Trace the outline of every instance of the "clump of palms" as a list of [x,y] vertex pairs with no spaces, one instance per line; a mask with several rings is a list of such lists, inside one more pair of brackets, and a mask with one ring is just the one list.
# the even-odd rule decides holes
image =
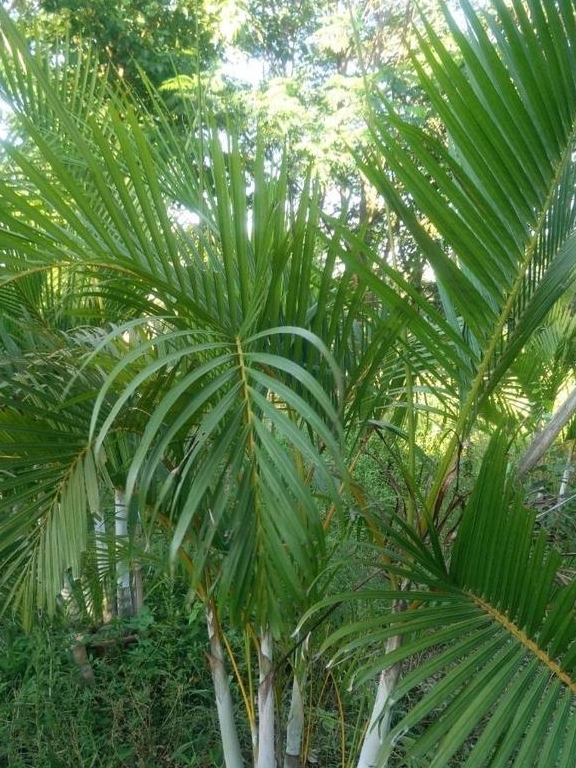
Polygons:
[[[520,390],[513,364],[573,281],[576,259],[574,228],[575,18],[572,3],[530,1],[481,17],[463,0],[467,29],[450,21],[457,57],[426,27],[414,65],[443,126],[442,140],[399,116],[374,93],[370,121],[372,144],[358,159],[363,172],[390,205],[389,252],[409,239],[436,276],[432,298],[424,293],[341,220],[332,220],[320,211],[320,192],[310,178],[294,194],[287,157],[261,143],[248,165],[230,128],[225,139],[201,110],[191,138],[178,134],[157,100],[154,112],[145,114],[104,86],[88,59],[70,84],[66,67],[47,66],[33,57],[4,12],[1,86],[27,141],[7,145],[0,205],[4,317],[2,342],[6,358],[0,448],[6,457],[0,488],[2,593],[27,614],[54,601],[68,567],[78,576],[98,518],[105,517],[103,488],[121,495],[130,512],[129,530],[144,545],[159,525],[167,533],[166,558],[186,563],[192,589],[205,604],[211,639],[211,660],[227,766],[242,765],[224,662],[225,625],[243,632],[256,657],[260,678],[240,683],[252,735],[254,764],[274,766],[274,644],[287,638],[304,611],[320,598],[321,574],[329,563],[328,530],[349,531],[345,511],[350,491],[370,532],[383,547],[378,563],[390,585],[375,595],[391,605],[380,635],[371,621],[346,627],[347,652],[361,652],[364,632],[389,650],[366,674],[382,669],[378,700],[358,766],[382,763],[405,731],[442,706],[445,714],[406,754],[444,766],[474,732],[478,737],[465,765],[568,764],[574,729],[571,713],[573,618],[563,619],[573,590],[557,591],[553,580],[558,558],[545,556],[543,539],[531,545],[532,520],[518,506],[504,470],[507,444],[503,437],[490,449],[463,515],[451,560],[439,532],[463,443],[478,429],[514,421],[509,395]],[[406,494],[404,519],[370,516],[353,476],[355,462],[373,428],[385,433]],[[430,398],[448,434],[438,455],[420,463],[419,426]],[[444,677],[393,729],[381,710],[429,678]],[[409,674],[393,693],[400,660],[437,645],[441,653]],[[287,765],[298,761],[302,733],[288,731]],[[32,322],[46,327],[40,344],[30,337]],[[528,690],[533,709],[514,707]]]

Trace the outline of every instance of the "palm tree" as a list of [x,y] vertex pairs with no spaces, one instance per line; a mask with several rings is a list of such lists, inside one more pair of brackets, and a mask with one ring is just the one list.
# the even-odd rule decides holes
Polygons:
[[[35,346],[6,382],[0,429],[6,474],[0,494],[4,600],[30,617],[38,607],[52,609],[67,569],[79,576],[89,546],[98,557],[98,538],[91,535],[102,514],[103,487],[136,511],[145,541],[159,527],[169,532],[168,554],[187,563],[191,588],[205,601],[215,690],[227,766],[242,764],[222,650],[224,622],[246,634],[255,647],[260,671],[257,724],[251,689],[242,689],[252,733],[255,765],[268,766],[275,757],[272,642],[294,626],[297,612],[314,600],[316,579],[327,557],[321,511],[329,504],[338,509],[346,472],[341,455],[341,376],[332,354],[315,330],[330,324],[329,305],[344,319],[349,313],[350,293],[329,283],[336,254],[319,261],[319,191],[309,179],[294,202],[288,194],[288,163],[259,145],[251,167],[253,189],[246,189],[247,168],[232,136],[227,147],[215,127],[201,123],[191,144],[175,132],[159,106],[153,116],[135,112],[128,99],[99,86],[90,59],[75,73],[79,83],[92,83],[88,99],[67,86],[68,69],[35,58],[3,12],[2,87],[27,143],[8,145],[1,206],[3,294],[11,299],[6,353],[15,367],[15,326],[30,328],[20,296],[37,282],[39,297],[57,274],[70,289],[54,292],[66,327],[57,334],[51,321],[48,349]],[[50,355],[63,364],[50,366]]]
[[[479,14],[463,0],[464,24],[448,16],[457,53],[448,50],[427,24],[414,65],[442,123],[441,137],[400,118],[377,94],[370,122],[376,148],[363,158],[363,170],[384,196],[434,272],[441,317],[437,324],[435,355],[414,321],[400,339],[405,370],[401,419],[394,422],[392,409],[382,415],[382,425],[405,424],[407,449],[403,471],[412,507],[406,520],[388,532],[393,587],[387,597],[409,610],[378,617],[388,627],[381,636],[388,645],[372,725],[359,766],[380,765],[402,734],[429,715],[431,701],[446,708],[438,723],[407,748],[405,760],[424,758],[427,765],[444,766],[475,735],[466,765],[569,765],[572,736],[570,655],[572,608],[563,635],[560,599],[550,577],[560,561],[551,555],[536,592],[533,568],[540,567],[542,540],[532,549],[521,525],[532,531],[533,518],[509,510],[513,497],[501,473],[506,461],[506,441],[489,453],[462,520],[451,562],[445,559],[439,535],[451,479],[457,475],[460,453],[474,428],[496,424],[515,432],[509,394],[519,389],[512,366],[557,301],[571,288],[576,267],[574,129],[576,113],[575,10],[573,2],[495,2],[492,10]],[[449,433],[424,487],[416,474],[416,425],[425,387],[445,404]],[[363,252],[347,261],[384,301],[390,292],[389,270]],[[390,704],[439,673],[444,677],[389,733]],[[478,670],[488,646],[468,632],[462,606],[474,603],[485,620],[491,622],[489,645],[498,663]],[[417,666],[393,694],[398,662],[437,644],[439,660]],[[502,718],[503,708],[517,706],[528,689],[535,720]],[[343,636],[360,631],[373,643],[377,634],[369,622],[343,630]],[[419,318],[433,332],[432,306],[419,307]],[[540,682],[521,673],[528,664]],[[538,602],[544,594],[551,599],[547,610]],[[357,652],[365,641],[356,639],[351,645]],[[406,302],[418,303],[406,288]],[[529,602],[530,622],[522,612]],[[515,646],[516,657],[505,655]]]

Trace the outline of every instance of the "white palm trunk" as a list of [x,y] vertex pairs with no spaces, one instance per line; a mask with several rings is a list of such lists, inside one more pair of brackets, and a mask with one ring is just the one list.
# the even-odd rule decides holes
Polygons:
[[[129,565],[124,556],[117,560],[116,584],[117,594],[117,613],[119,617],[124,617],[131,616],[133,612]],[[123,492],[117,489],[115,491],[115,529],[116,543],[121,546],[126,544],[128,540],[128,514],[125,502],[125,496]]]
[[305,720],[304,713],[303,689],[305,685],[306,672],[300,674],[296,668],[294,674],[290,706],[286,731],[286,743],[283,768],[300,768],[300,759],[302,748],[302,738]]
[[[400,674],[400,665],[396,664],[380,673],[375,701],[367,731],[363,743],[357,766],[357,768],[383,768],[388,762],[382,763],[380,753],[385,739],[389,732],[392,712],[392,699],[394,690]],[[386,646],[386,654],[390,653],[400,647],[401,639],[398,635],[388,639]]]
[[267,628],[261,632],[258,653],[259,675],[258,702],[258,745],[256,763],[256,768],[275,768],[275,722],[274,699],[274,685],[272,665],[273,651],[273,641],[271,631]]
[[522,475],[528,472],[535,467],[564,427],[576,412],[576,388],[574,388],[554,414],[544,429],[537,434],[519,462],[517,470],[518,475]]
[[568,449],[565,466],[562,475],[558,496],[558,501],[561,502],[565,500],[568,494],[568,489],[573,469],[572,463],[574,451],[574,442],[571,442]]
[[106,531],[104,515],[94,516],[94,529],[96,540],[96,551],[97,569],[99,578],[103,578],[109,570],[109,560],[105,537],[106,537]]
[[210,650],[209,658],[216,702],[216,706],[225,763],[226,768],[244,768],[244,762],[242,758],[231,694],[229,677],[225,668],[223,651],[216,618],[213,607],[209,606],[206,610],[206,616],[208,631]]

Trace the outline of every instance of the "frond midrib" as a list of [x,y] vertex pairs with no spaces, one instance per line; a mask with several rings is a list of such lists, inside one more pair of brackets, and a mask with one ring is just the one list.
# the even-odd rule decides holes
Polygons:
[[555,193],[566,165],[570,161],[576,141],[576,113],[575,115],[564,151],[557,163],[554,175],[549,187],[548,194],[540,210],[536,224],[525,249],[525,256],[496,323],[466,398],[460,411],[460,415],[437,474],[436,481],[428,498],[428,508],[433,509],[445,475],[452,460],[455,451],[465,432],[471,413],[475,412],[478,406],[478,399],[484,386],[496,351],[507,323],[512,315],[518,297],[524,284],[526,276],[537,251],[539,239],[547,220],[547,215],[554,201]]
[[542,648],[532,639],[511,619],[504,613],[483,598],[465,589],[465,594],[484,612],[488,614],[491,618],[507,630],[514,639],[523,646],[534,656],[549,669],[552,674],[571,690],[572,693],[576,694],[576,681]]

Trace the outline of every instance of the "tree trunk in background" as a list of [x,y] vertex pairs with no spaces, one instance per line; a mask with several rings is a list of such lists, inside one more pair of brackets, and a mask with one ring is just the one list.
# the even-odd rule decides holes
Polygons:
[[525,474],[535,467],[561,431],[576,412],[576,388],[568,396],[564,402],[552,417],[546,427],[535,437],[518,464],[517,474],[521,475]]
[[[144,584],[142,568],[139,560],[132,557],[131,566],[132,607],[134,616],[138,616],[144,603]],[[142,541],[142,533],[141,522],[136,523],[135,537],[137,541]],[[147,554],[149,551],[149,544],[145,543],[144,550]]]
[[571,441],[568,446],[566,461],[561,480],[558,496],[558,501],[559,503],[563,502],[566,498],[571,475],[573,470],[572,464],[574,451],[574,441]]
[[133,566],[132,582],[133,590],[132,598],[133,612],[136,616],[139,614],[144,602],[144,587],[143,583],[142,570],[139,563],[135,562]]

